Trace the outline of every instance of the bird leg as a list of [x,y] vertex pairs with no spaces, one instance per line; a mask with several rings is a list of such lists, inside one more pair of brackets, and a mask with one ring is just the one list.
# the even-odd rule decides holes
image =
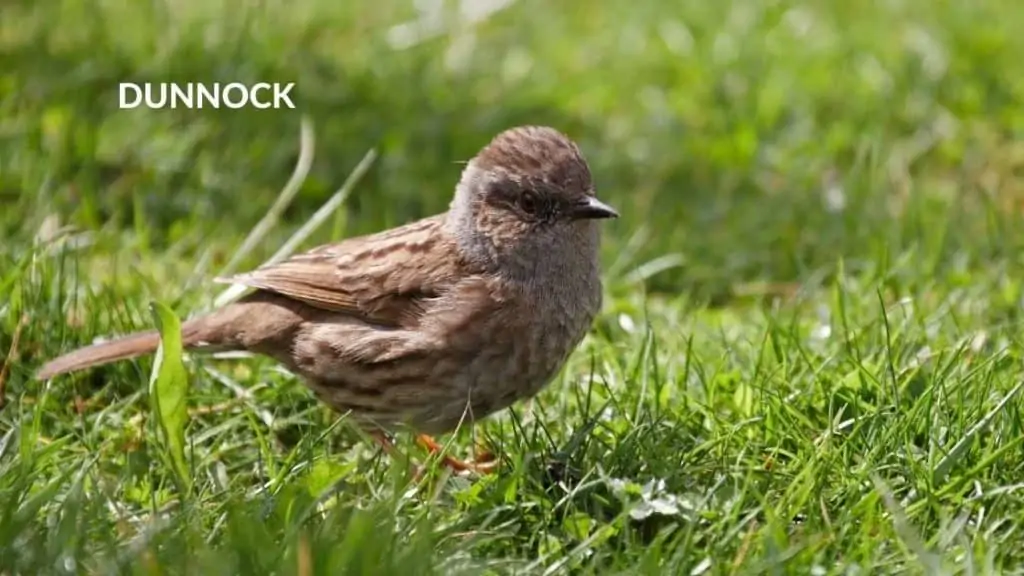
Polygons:
[[[442,458],[443,463],[454,471],[458,472],[468,470],[483,474],[493,473],[500,462],[489,452],[485,452],[474,461],[467,462],[446,454]],[[430,436],[425,434],[421,434],[416,437],[417,444],[432,454],[437,454],[443,452],[443,447]],[[387,454],[392,457],[396,456],[394,443],[384,432],[374,432],[370,435],[379,443]]]
[[370,432],[370,435],[382,448],[390,457],[395,457],[396,455],[394,443],[391,440],[385,433],[378,431]]
[[[489,452],[485,452],[473,461],[464,461],[449,455],[443,455],[443,461],[447,466],[455,471],[471,470],[480,474],[488,474],[494,472],[500,462]],[[419,434],[416,439],[418,444],[432,454],[436,454],[442,452],[443,448],[433,437],[425,434]]]

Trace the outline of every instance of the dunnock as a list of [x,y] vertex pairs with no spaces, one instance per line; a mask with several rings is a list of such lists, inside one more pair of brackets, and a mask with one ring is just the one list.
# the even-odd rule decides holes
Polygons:
[[[524,126],[507,130],[493,139],[465,167],[448,212],[374,234],[319,247],[285,261],[218,281],[245,285],[256,290],[232,304],[182,324],[183,345],[196,351],[246,350],[272,357],[300,376],[320,399],[338,411],[347,412],[389,448],[386,432],[405,424],[419,432],[418,441],[436,452],[438,446],[429,435],[453,431],[464,419],[470,423],[538,393],[556,374],[589,327],[601,304],[598,219],[617,217],[616,211],[595,197],[590,171],[577,146],[565,135],[549,127]],[[159,344],[159,333],[148,331],[79,349],[47,363],[38,374],[40,379],[154,352]],[[446,458],[452,468],[485,468]]]

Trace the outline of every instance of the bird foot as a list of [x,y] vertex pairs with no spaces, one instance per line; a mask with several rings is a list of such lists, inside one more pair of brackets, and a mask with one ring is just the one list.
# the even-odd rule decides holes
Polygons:
[[[446,454],[442,454],[442,458],[445,465],[457,472],[469,470],[481,474],[489,474],[495,472],[500,462],[491,452],[485,450],[479,454],[475,460],[469,461],[465,461]],[[443,452],[443,447],[439,444],[429,435],[421,434],[417,436],[417,443],[433,455]]]
[[[495,472],[500,462],[490,451],[482,451],[474,461],[465,461],[443,453],[443,447],[432,436],[421,434],[416,437],[417,444],[433,455],[441,453],[443,464],[455,472],[472,471],[481,474],[489,474]],[[395,456],[395,447],[392,441],[383,433],[373,433],[373,437],[390,456]],[[422,468],[418,468],[415,476],[419,477],[423,472]]]

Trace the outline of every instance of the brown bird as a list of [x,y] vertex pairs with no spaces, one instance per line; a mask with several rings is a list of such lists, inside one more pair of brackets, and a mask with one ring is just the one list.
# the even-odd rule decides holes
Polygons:
[[[256,290],[234,303],[182,324],[184,347],[199,351],[245,350],[270,356],[302,377],[318,398],[339,412],[346,412],[390,450],[386,434],[406,425],[419,433],[418,441],[433,452],[440,448],[429,435],[446,433],[537,394],[555,376],[592,323],[602,301],[599,261],[599,219],[618,217],[616,211],[596,198],[589,168],[575,142],[551,127],[523,126],[500,133],[466,165],[447,212],[378,233],[315,248],[280,263],[217,281],[244,285]],[[79,349],[48,362],[37,375],[41,379],[154,352],[159,344],[158,332],[148,331]],[[490,466],[445,458],[451,468],[486,471]]]

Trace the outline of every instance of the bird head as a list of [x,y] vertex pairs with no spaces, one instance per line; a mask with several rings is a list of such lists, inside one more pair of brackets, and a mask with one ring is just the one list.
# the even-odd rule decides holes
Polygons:
[[450,208],[451,224],[460,240],[475,256],[505,261],[505,265],[519,264],[529,268],[532,261],[557,259],[573,253],[596,257],[599,220],[618,217],[619,213],[596,197],[589,167],[576,144],[561,132],[549,127],[524,126],[507,130],[499,134],[466,165]]

